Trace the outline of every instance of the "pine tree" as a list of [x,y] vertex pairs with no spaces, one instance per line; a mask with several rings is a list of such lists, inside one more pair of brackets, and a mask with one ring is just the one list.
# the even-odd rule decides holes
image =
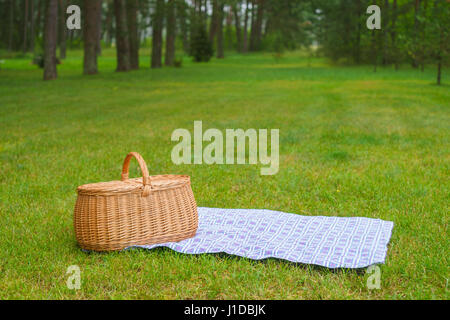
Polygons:
[[194,32],[191,42],[191,53],[193,57],[195,62],[208,62],[213,55],[213,48],[211,43],[208,37],[205,26],[201,24],[198,24]]

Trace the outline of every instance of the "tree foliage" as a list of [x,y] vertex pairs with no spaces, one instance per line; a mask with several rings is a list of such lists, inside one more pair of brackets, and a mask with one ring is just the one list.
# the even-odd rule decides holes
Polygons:
[[207,62],[210,60],[214,53],[212,44],[209,39],[205,26],[200,23],[196,28],[196,29],[192,37],[191,44],[191,53],[193,57],[195,62]]
[[[439,77],[449,61],[450,0],[444,0],[143,0],[99,0],[102,4],[98,17],[88,16],[86,2],[82,0],[58,0],[58,24],[55,43],[60,50],[60,58],[64,59],[66,46],[70,48],[96,45],[98,55],[102,45],[117,46],[118,69],[125,71],[139,66],[139,47],[152,47],[151,66],[157,68],[162,66],[163,54],[166,66],[174,65],[177,50],[191,55],[195,61],[208,61],[216,50],[218,58],[224,58],[227,50],[235,50],[241,53],[264,50],[280,54],[286,50],[302,49],[317,54],[321,54],[336,62],[359,64],[373,64],[376,70],[377,66],[393,66],[397,69],[408,64],[421,71],[430,63],[438,66]],[[8,51],[33,52],[38,55],[44,51],[44,24],[47,0],[0,0],[0,15],[1,21],[0,48]],[[65,5],[75,4],[81,7],[84,17],[97,20],[100,31],[95,39],[90,37],[81,30],[68,30],[64,29]],[[366,27],[367,7],[374,4],[381,8],[381,30],[370,30]]]

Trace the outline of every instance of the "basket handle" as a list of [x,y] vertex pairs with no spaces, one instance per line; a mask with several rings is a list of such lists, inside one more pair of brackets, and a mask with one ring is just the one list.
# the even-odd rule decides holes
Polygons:
[[148,196],[152,188],[152,187],[147,166],[144,160],[140,154],[136,152],[130,152],[126,157],[124,161],[122,170],[121,179],[123,181],[125,181],[129,179],[129,168],[130,162],[132,157],[136,158],[140,167],[142,173],[143,183],[144,188],[142,196]]

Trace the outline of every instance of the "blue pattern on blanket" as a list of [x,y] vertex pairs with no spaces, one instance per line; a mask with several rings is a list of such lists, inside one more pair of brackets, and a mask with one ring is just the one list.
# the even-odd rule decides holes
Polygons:
[[164,246],[181,253],[191,254],[214,253],[225,253],[257,260],[268,258],[276,258],[298,263],[311,264],[332,268],[362,268],[375,264],[384,263],[393,226],[393,222],[370,218],[356,217],[305,216],[269,210],[244,209],[198,208],[199,220],[199,227],[195,237],[178,242],[151,245],[137,246],[148,249]]

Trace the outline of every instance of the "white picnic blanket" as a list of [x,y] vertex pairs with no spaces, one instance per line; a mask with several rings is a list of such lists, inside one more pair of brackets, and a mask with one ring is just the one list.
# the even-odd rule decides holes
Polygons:
[[345,217],[305,216],[269,210],[251,209],[235,209],[205,208],[199,207],[198,211],[199,217],[199,227],[196,235],[192,238],[180,241],[153,245],[135,246],[150,249],[157,247],[167,247],[181,253],[190,254],[215,253],[223,252],[229,254],[257,260],[268,258],[276,258],[298,263],[318,265],[330,268],[361,268],[376,264],[384,263],[394,222],[361,217]]

